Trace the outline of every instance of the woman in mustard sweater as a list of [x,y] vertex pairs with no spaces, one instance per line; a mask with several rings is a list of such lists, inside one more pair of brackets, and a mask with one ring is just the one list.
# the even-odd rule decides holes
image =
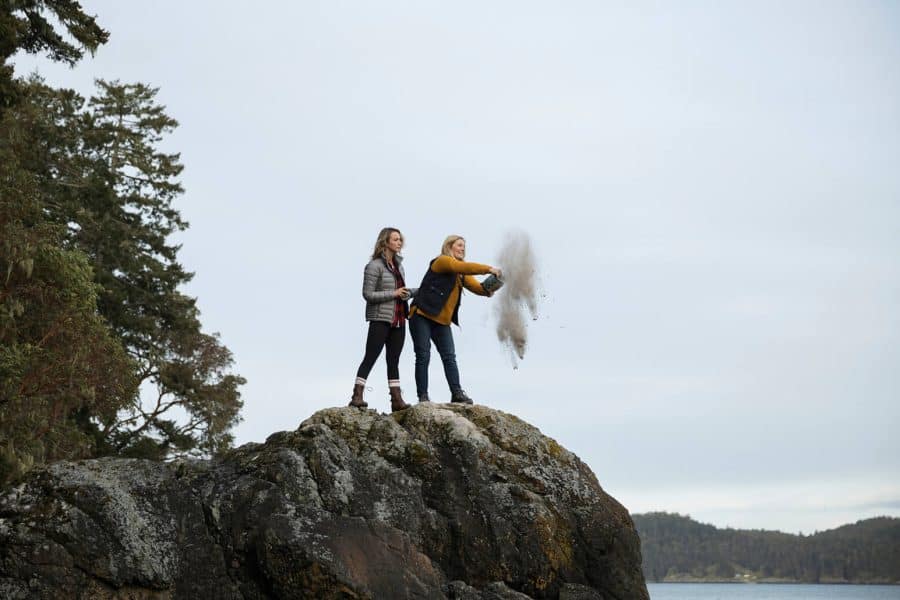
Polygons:
[[446,238],[442,246],[441,255],[432,260],[419,289],[410,311],[409,326],[415,353],[415,377],[419,402],[428,402],[428,370],[432,340],[440,355],[451,394],[451,402],[469,404],[474,403],[461,387],[451,327],[451,323],[459,325],[458,314],[463,287],[478,295],[491,296],[473,276],[479,274],[492,274],[498,277],[502,275],[500,269],[484,264],[465,262],[465,239],[457,235],[451,235]]

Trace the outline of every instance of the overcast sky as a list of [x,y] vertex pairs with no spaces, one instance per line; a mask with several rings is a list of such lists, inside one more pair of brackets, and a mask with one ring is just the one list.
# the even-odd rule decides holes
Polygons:
[[[16,61],[18,75],[37,69],[50,83],[90,94],[94,77],[150,83],[180,126],[164,145],[183,154],[185,194],[176,205],[192,226],[181,238],[181,262],[197,275],[186,291],[198,298],[206,331],[219,331],[247,382],[238,442],[261,441],[274,431],[294,428],[317,409],[347,404],[366,335],[361,275],[379,228],[390,224],[404,231],[407,278],[416,285],[448,233],[466,236],[470,261],[493,263],[508,230],[526,231],[539,254],[542,300],[518,371],[495,336],[491,300],[467,295],[455,337],[464,387],[477,402],[516,414],[572,450],[591,466],[603,487],[633,512],[676,511],[719,526],[812,532],[875,515],[900,515],[900,9],[895,2],[436,2],[432,1],[267,3],[81,0],[111,34],[110,42],[72,70],[25,56]],[[383,357],[370,375],[369,406],[389,411]],[[408,399],[415,395],[412,346],[407,340],[400,373]],[[431,398],[449,400],[437,357],[431,369]]]

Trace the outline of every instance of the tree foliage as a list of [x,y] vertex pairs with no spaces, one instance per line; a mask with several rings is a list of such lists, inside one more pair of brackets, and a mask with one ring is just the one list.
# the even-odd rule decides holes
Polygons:
[[[64,228],[47,221],[40,207],[35,179],[20,168],[8,144],[0,144],[0,482],[21,472],[31,464],[61,458],[92,456],[97,450],[97,429],[115,421],[117,413],[136,394],[135,366],[98,313],[96,306],[98,286],[93,282],[93,271],[85,254],[63,248]],[[0,128],[8,136],[11,131]]]
[[241,377],[229,373],[233,357],[216,336],[202,333],[196,301],[178,290],[193,277],[177,260],[178,246],[169,241],[172,234],[188,226],[171,203],[183,192],[177,177],[182,169],[178,155],[161,152],[157,144],[177,125],[155,101],[156,90],[145,85],[97,81],[98,94],[87,101],[73,92],[51,89],[38,80],[31,80],[21,102],[10,112],[34,136],[18,149],[28,170],[34,174],[46,203],[46,216],[66,229],[65,246],[88,256],[100,288],[97,307],[138,367],[137,376],[143,385],[144,395],[136,395],[118,420],[102,428],[107,452],[159,458],[175,454],[201,454],[215,452],[231,445],[230,430],[239,418]]
[[215,334],[203,333],[195,300],[179,290],[192,276],[178,261],[179,246],[172,242],[172,235],[188,226],[172,203],[184,192],[178,179],[182,169],[179,155],[159,150],[164,138],[178,125],[156,101],[157,90],[146,85],[98,81],[96,95],[87,99],[70,90],[53,89],[38,79],[14,79],[7,59],[19,50],[45,53],[52,59],[72,64],[106,40],[107,34],[74,1],[0,1],[0,249],[0,451],[6,467],[0,466],[0,481],[35,460],[113,454],[157,458],[214,453],[232,444],[230,429],[239,421],[241,377],[231,372],[233,357]]
[[[108,33],[96,23],[95,17],[85,14],[78,2],[71,0],[0,0],[0,112],[15,103],[19,91],[13,79],[13,68],[6,62],[17,52],[22,51],[34,54],[44,53],[53,60],[73,65],[83,56],[85,50],[92,53],[108,39]],[[61,25],[62,33],[54,25],[54,21]]]
[[741,578],[746,574],[751,580],[769,579],[813,583],[827,582],[894,583],[900,581],[900,519],[884,517],[865,520],[835,529],[804,536],[772,531],[720,529],[677,514],[650,513],[632,516],[641,539],[644,575],[648,581],[677,580],[717,580]]

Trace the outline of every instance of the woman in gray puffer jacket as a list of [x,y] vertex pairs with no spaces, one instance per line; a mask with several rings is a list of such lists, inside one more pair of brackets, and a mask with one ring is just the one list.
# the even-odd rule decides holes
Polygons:
[[364,357],[358,369],[350,406],[364,409],[369,405],[362,399],[367,377],[383,348],[386,348],[387,370],[392,412],[409,408],[402,398],[399,377],[399,358],[404,344],[409,310],[407,300],[415,295],[417,288],[406,288],[402,259],[399,253],[403,246],[403,237],[399,229],[387,227],[381,230],[376,241],[371,260],[365,267],[362,293],[366,303],[366,319],[369,323]]

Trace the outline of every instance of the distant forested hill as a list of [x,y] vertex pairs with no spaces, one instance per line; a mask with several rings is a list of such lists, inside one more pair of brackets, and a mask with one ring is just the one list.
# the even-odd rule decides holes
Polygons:
[[694,521],[688,516],[666,513],[649,513],[632,515],[642,543],[643,571],[647,581],[735,581],[793,581],[813,583],[851,582],[856,583],[900,583],[900,519],[885,517],[874,518],[811,535],[794,535],[774,531],[721,529]]

